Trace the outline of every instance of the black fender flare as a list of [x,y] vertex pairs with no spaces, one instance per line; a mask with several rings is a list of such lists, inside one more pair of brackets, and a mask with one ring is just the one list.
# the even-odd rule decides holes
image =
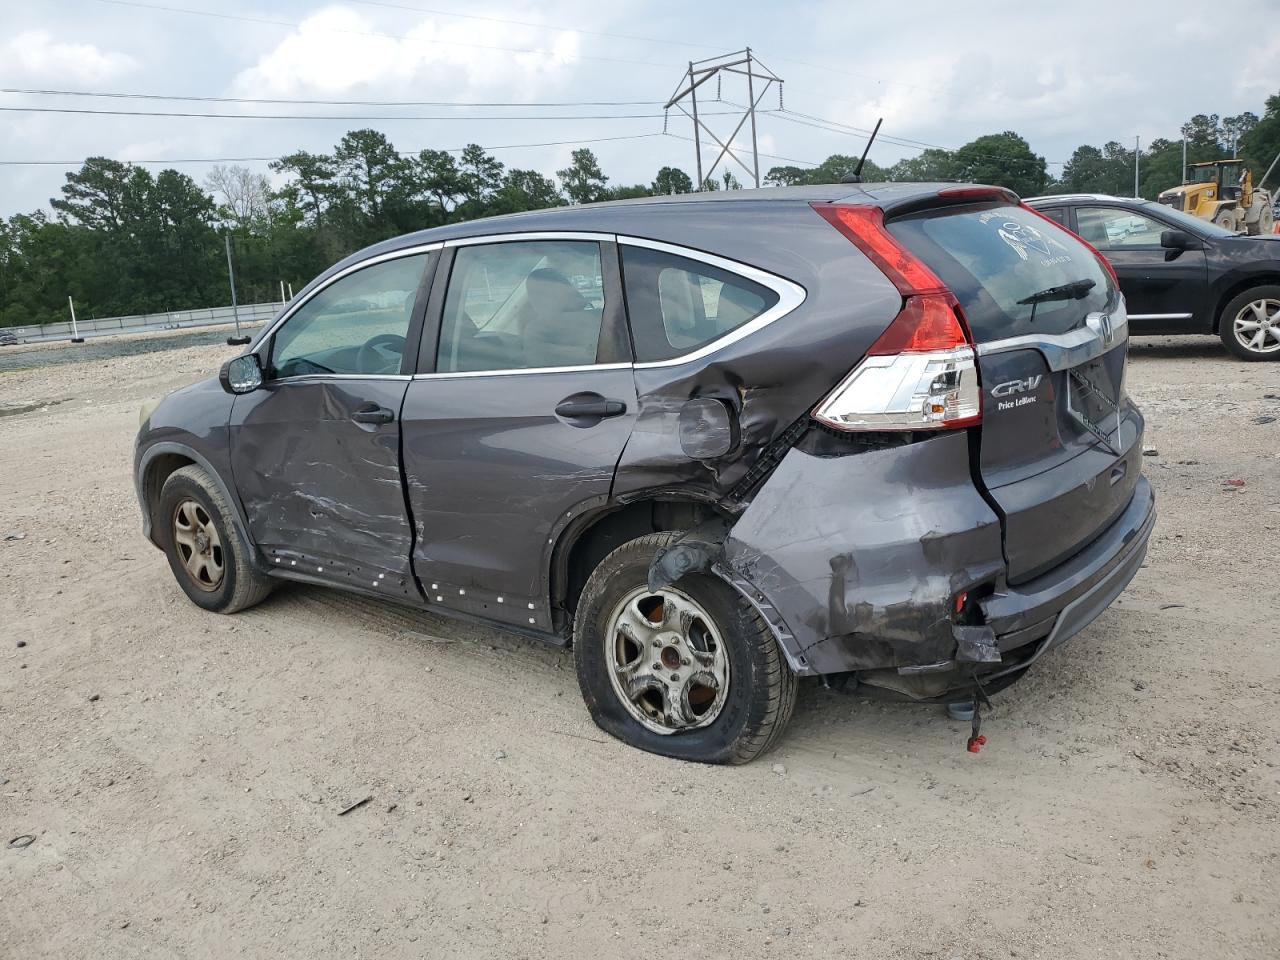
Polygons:
[[174,441],[159,441],[147,447],[138,457],[135,474],[135,488],[143,517],[143,531],[148,540],[159,546],[154,537],[152,526],[152,511],[146,486],[146,476],[148,468],[156,458],[162,455],[178,455],[189,459],[202,468],[210,477],[233,510],[232,520],[240,537],[249,545],[253,552],[253,562],[261,569],[267,568],[259,556],[257,546],[250,533],[242,505],[233,490],[207,458],[189,445]]

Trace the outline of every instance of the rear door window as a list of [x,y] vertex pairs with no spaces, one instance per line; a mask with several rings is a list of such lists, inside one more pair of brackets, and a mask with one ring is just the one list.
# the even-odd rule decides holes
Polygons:
[[764,313],[778,302],[779,295],[769,288],[741,276],[700,261],[645,247],[624,246],[622,255],[625,292],[637,360],[641,362],[667,360],[688,353],[712,342]]
[[[1114,292],[1112,280],[1093,252],[1072,234],[1049,223],[1035,213],[1020,206],[988,204],[928,211],[888,222],[888,231],[938,274],[959,301],[978,343],[1022,335],[1063,333],[1081,324],[1088,313],[1107,309]],[[1036,293],[1080,280],[1093,281],[1093,287],[1080,299],[1027,303],[1022,302]]]

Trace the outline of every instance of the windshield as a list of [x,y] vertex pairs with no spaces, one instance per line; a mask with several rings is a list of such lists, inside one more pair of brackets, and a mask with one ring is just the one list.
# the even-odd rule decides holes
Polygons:
[[1226,238],[1236,236],[1233,232],[1189,214],[1175,209],[1168,205],[1164,205],[1149,201],[1139,201],[1138,205],[1151,211],[1156,217],[1172,223],[1179,228],[1189,231],[1198,236],[1210,238]]
[[[1020,206],[985,204],[928,211],[887,223],[889,232],[935,271],[959,301],[978,343],[1034,333],[1062,333],[1081,325],[1088,313],[1107,309],[1115,286],[1096,255],[1072,233]],[[1035,295],[1068,285],[1084,293],[1078,298],[1041,299]]]

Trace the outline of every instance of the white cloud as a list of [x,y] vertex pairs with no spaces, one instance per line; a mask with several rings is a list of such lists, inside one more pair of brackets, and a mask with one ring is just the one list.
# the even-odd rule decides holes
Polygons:
[[65,82],[97,82],[114,78],[135,71],[139,64],[134,58],[122,53],[101,50],[94,44],[56,41],[50,31],[35,29],[17,34],[8,40],[0,50],[0,68],[6,76],[27,82],[38,79],[54,79]]
[[[309,17],[251,67],[237,74],[232,89],[244,96],[285,96],[353,94],[363,89],[378,91],[380,96],[401,95],[424,100],[462,100],[484,92],[501,92],[502,99],[531,100],[547,87],[568,80],[566,67],[576,62],[580,36],[572,31],[557,32],[552,38],[532,44],[527,36],[488,22],[437,23],[427,18],[398,35],[391,35],[352,10],[331,6]],[[531,49],[537,52],[515,53],[511,50]]]
[[[1276,94],[1280,85],[1277,81],[1277,65],[1280,61],[1280,35],[1260,31],[1250,37],[1250,41],[1242,46],[1240,59],[1235,68],[1236,81],[1235,85],[1237,92],[1247,95],[1251,94],[1261,99]],[[1254,112],[1261,115],[1262,110],[1254,107]]]

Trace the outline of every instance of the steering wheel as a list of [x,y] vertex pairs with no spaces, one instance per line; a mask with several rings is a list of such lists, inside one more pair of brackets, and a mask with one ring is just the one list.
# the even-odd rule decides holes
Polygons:
[[357,370],[367,374],[398,374],[400,370],[406,338],[395,334],[386,333],[375,336],[359,347],[356,362]]

